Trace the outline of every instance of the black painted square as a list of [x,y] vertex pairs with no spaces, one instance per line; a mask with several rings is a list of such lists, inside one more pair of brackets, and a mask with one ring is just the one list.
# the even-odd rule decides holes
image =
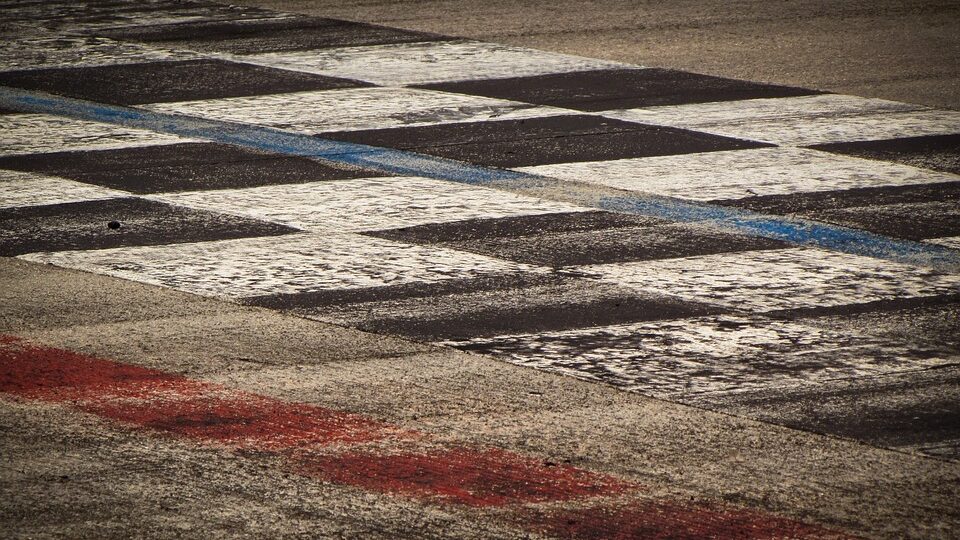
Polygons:
[[960,206],[954,201],[934,202],[848,207],[839,209],[815,210],[802,213],[804,217],[868,231],[882,235],[914,240],[943,237],[960,236]]
[[123,105],[196,100],[358,87],[370,85],[358,81],[220,60],[189,60],[87,67],[42,69],[4,72],[0,73],[0,85],[29,89],[98,102]]
[[189,22],[176,24],[141,26],[107,30],[99,33],[114,39],[152,43],[163,47],[210,52],[222,52],[238,54],[250,54],[278,52],[444,40],[448,38],[434,34],[412,31],[342,20],[306,17],[295,18]]
[[343,324],[372,332],[394,334],[420,340],[466,339],[504,334],[551,331],[704,315],[719,312],[720,308],[639,292],[609,284],[561,275],[528,274],[524,275],[501,275],[449,284],[445,283],[373,288],[360,291],[346,291],[339,297],[330,293],[309,293],[260,298],[251,303],[289,310],[302,316]]
[[786,248],[788,244],[774,240],[730,233],[704,228],[689,227],[681,224],[670,224],[657,226],[600,231],[548,234],[519,238],[495,238],[465,242],[443,243],[442,247],[467,251],[526,264],[555,267],[563,267],[701,256],[713,254]]
[[549,234],[625,229],[665,223],[666,221],[656,218],[600,211],[568,212],[498,218],[482,218],[451,222],[432,223],[393,229],[369,232],[365,234],[391,240],[408,243],[427,244],[453,243],[538,236]]
[[885,186],[832,191],[812,192],[762,196],[712,201],[712,203],[742,208],[764,213],[793,214],[855,207],[934,202],[951,202],[955,205],[960,205],[960,181],[896,186]]
[[[111,199],[51,205],[0,209],[0,256],[13,256],[31,252],[98,249],[131,246],[156,245],[278,235],[293,233],[298,230],[285,226],[241,217],[190,209],[138,198],[117,198]],[[110,222],[116,222],[112,228]]]
[[325,138],[413,151],[492,167],[516,167],[569,162],[592,161],[753,148],[771,145],[669,127],[648,125],[587,115],[567,115],[529,119],[458,123],[332,133],[321,134]]
[[837,143],[818,145],[811,147],[819,150],[865,158],[895,162],[927,169],[960,174],[960,134],[924,136],[894,139]]
[[38,172],[121,190],[145,194],[150,193],[254,187],[265,185],[300,183],[327,180],[383,176],[380,172],[330,165],[307,158],[274,154],[235,146],[212,143],[181,143],[177,144],[90,151],[77,151],[0,157],[0,168]]
[[642,69],[612,69],[500,79],[476,80],[420,85],[419,88],[499,98],[586,111],[595,111],[656,106],[810,95],[823,93],[815,90],[745,81],[659,68]]

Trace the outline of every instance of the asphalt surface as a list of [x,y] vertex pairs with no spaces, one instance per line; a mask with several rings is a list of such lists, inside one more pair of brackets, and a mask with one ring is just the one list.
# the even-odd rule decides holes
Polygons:
[[[340,6],[321,15],[394,24],[409,30],[218,5],[160,1],[153,3],[7,3],[0,69],[0,451],[3,455],[1,521],[13,537],[168,537],[951,538],[959,526],[960,268],[958,212],[960,113],[915,104],[828,93],[841,87],[756,74],[747,80],[611,62],[628,57],[596,59],[562,27],[581,20],[572,6],[544,17],[507,5],[496,28],[460,4]],[[765,16],[760,8],[606,6],[584,27],[596,36],[623,35],[623,21],[660,20],[647,39],[712,28],[714,43],[738,38],[730,27],[779,28],[815,12],[814,35],[843,14],[847,28],[900,16],[940,31],[954,6],[839,8],[796,4]],[[560,39],[583,56],[576,57],[450,37],[494,30],[504,39]],[[862,61],[852,80],[863,85],[876,67]],[[932,73],[935,57],[912,73]]]
[[629,0],[597,0],[587,3],[571,0],[544,2],[498,0],[479,3],[468,0],[428,0],[403,2],[300,0],[238,0],[239,4],[359,21],[655,67],[663,67],[741,79],[783,84],[960,110],[960,3],[953,1],[854,1],[807,0],[786,2],[695,0],[664,2]]

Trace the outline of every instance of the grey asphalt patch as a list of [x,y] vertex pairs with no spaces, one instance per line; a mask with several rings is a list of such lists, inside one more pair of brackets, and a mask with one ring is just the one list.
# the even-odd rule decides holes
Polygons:
[[837,153],[879,160],[892,161],[922,168],[960,174],[960,134],[950,135],[915,137],[874,141],[864,141],[818,145],[811,148]]
[[862,188],[843,190],[812,192],[805,192],[783,195],[773,195],[711,201],[717,204],[729,205],[764,213],[784,214],[797,213],[808,211],[829,210],[861,206],[878,206],[894,204],[948,201],[960,201],[960,179],[955,182],[947,182]]
[[735,100],[813,95],[823,93],[815,90],[759,83],[658,68],[603,70],[499,79],[466,81],[420,85],[415,87],[451,92],[500,98],[523,102],[587,111],[593,111]]
[[145,42],[167,47],[207,52],[221,52],[237,54],[250,54],[415,42],[438,41],[452,39],[430,33],[410,31],[362,23],[334,19],[303,17],[291,17],[279,19],[261,19],[230,21],[207,21],[113,29],[97,32],[98,35],[120,40]]
[[[0,255],[10,256],[34,252],[114,248],[112,247],[153,245],[262,236],[274,236],[299,232],[291,227],[246,218],[185,208],[137,198],[116,198],[61,204],[0,209]],[[110,227],[109,222],[119,222],[119,227]]]
[[188,60],[104,66],[29,70],[0,72],[0,84],[104,103],[124,105],[209,99],[369,86],[367,83],[338,78],[219,60]]
[[[65,327],[145,320],[155,318],[161,313],[169,317],[182,317],[234,311],[230,305],[189,294],[149,287],[141,287],[136,295],[123,293],[129,290],[129,283],[117,279],[31,263],[3,257],[0,261],[0,300],[4,308],[0,311],[0,332],[24,332]],[[56,286],[56,293],[51,295],[50,286]],[[120,296],[124,297],[122,303],[115,300]]]
[[301,183],[325,180],[374,177],[383,176],[382,173],[354,168],[338,167],[307,158],[285,156],[234,146],[211,143],[182,143],[175,144],[89,151],[61,152],[0,157],[0,168],[44,173],[84,182],[141,194],[181,191],[240,188],[267,185]]
[[592,161],[765,147],[770,145],[673,128],[635,123],[584,115],[570,115],[527,119],[445,124],[424,126],[328,133],[321,134],[326,138],[392,148],[409,149],[422,153],[493,167],[517,167],[569,162]]

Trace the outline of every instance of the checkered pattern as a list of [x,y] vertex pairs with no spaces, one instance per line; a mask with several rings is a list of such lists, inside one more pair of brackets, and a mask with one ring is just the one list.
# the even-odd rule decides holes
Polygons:
[[[871,313],[895,319],[920,308],[931,318],[956,316],[960,275],[719,231],[702,225],[615,214],[483,188],[366,170],[98,123],[2,110],[0,127],[0,253],[293,312],[309,318],[446,344],[647,394],[724,409],[741,405],[746,394],[932,368],[957,361],[957,322],[905,339],[861,323]],[[5,25],[24,38],[0,44],[0,85],[369,144],[622,189],[808,218],[956,248],[960,227],[960,114],[907,104],[608,62],[341,21],[277,14],[253,9],[162,1],[96,8],[65,1],[4,5]]]

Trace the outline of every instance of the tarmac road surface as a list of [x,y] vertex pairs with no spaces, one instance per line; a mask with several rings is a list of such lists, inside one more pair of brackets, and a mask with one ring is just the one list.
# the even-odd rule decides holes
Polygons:
[[[848,95],[777,78],[739,79],[450,37],[470,21],[411,30],[210,3],[157,2],[5,2],[0,65],[0,449],[0,520],[13,537],[492,537],[951,538],[960,523],[960,405],[960,266],[958,209],[960,112],[903,101]],[[951,12],[951,5],[934,5],[912,14],[917,21]],[[397,16],[375,4],[363,18]],[[852,6],[848,15],[860,22],[874,16]],[[547,39],[538,29],[516,38]]]

